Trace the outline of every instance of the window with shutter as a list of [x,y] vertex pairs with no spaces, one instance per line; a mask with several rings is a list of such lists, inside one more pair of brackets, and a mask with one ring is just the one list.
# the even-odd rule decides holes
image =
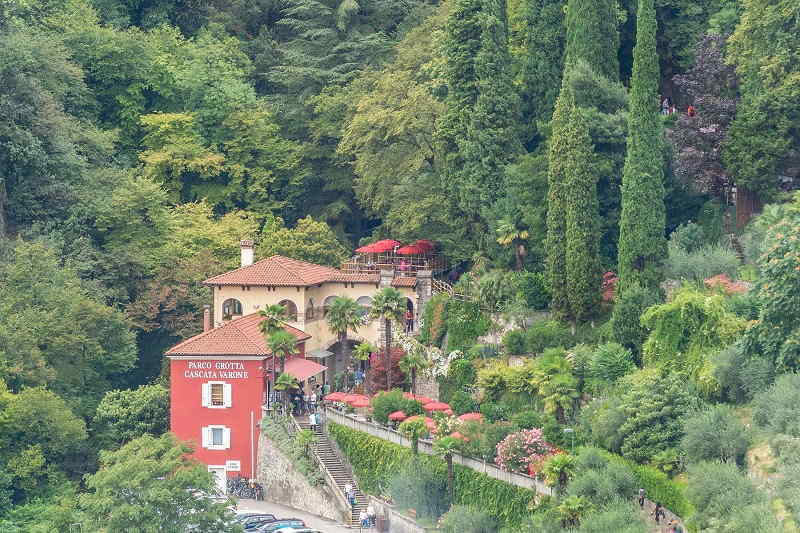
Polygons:
[[225,394],[225,387],[223,383],[210,383],[210,389],[211,407],[226,407]]
[[223,445],[222,445],[224,449],[229,449],[230,447],[231,435],[231,429],[229,428],[224,428],[223,431]]
[[230,448],[230,437],[231,429],[221,425],[216,425],[212,426],[207,426],[203,428],[203,447],[212,450],[222,450]]
[[202,389],[202,407],[210,407],[210,385],[207,383],[203,383],[201,387]]
[[210,432],[208,427],[204,426],[201,429],[201,437],[202,447],[204,448],[208,448],[210,443],[209,438]]
[[219,427],[212,427],[211,430],[211,445],[215,447],[224,447],[225,443],[226,432],[225,428]]
[[223,385],[224,395],[224,407],[232,407],[232,384],[226,383]]

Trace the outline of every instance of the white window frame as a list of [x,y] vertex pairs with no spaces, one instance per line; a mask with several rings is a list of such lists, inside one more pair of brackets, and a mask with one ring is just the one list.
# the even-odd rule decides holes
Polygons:
[[[205,407],[215,409],[223,409],[232,407],[232,384],[222,381],[210,381],[202,384],[202,406]],[[212,405],[211,398],[211,385],[223,385],[223,405]]]
[[[201,440],[203,448],[211,450],[223,450],[230,449],[231,433],[231,429],[223,425],[210,425],[201,427],[202,434],[202,438]],[[216,429],[221,429],[223,433],[223,443],[220,445],[211,444],[213,440],[212,431]]]

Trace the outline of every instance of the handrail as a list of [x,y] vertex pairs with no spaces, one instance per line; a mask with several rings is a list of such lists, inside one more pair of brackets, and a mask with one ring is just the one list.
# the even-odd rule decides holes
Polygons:
[[[310,449],[311,453],[311,457],[314,462],[320,469],[323,473],[329,486],[331,487],[336,497],[343,506],[343,509],[348,509],[349,512],[352,508],[350,503],[339,488],[333,476],[312,446]],[[302,429],[294,416],[290,416],[295,430],[295,433],[302,430]],[[348,523],[353,519],[348,513]]]

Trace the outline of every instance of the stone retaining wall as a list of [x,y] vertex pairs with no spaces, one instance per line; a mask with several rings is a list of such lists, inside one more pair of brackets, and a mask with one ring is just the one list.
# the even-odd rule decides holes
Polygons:
[[271,440],[262,433],[259,442],[259,467],[257,480],[263,486],[265,500],[282,504],[333,520],[349,523],[350,519],[349,513],[343,511],[337,506],[335,496],[327,485],[312,486],[304,475],[296,470],[291,460],[280,451]]

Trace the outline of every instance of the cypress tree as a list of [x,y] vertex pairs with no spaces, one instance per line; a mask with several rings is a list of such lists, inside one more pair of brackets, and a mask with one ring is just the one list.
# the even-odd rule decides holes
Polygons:
[[505,18],[506,0],[483,0],[483,10],[481,18],[481,47],[475,59],[475,73],[478,84],[478,93],[467,130],[467,137],[463,147],[463,156],[465,161],[464,174],[460,197],[461,207],[466,213],[480,213],[503,195],[503,183],[504,167],[519,155],[521,148],[517,131],[519,107],[517,92],[513,84]]
[[592,319],[597,313],[600,301],[601,277],[599,251],[599,204],[597,192],[598,175],[596,170],[594,148],[591,141],[587,122],[583,114],[573,103],[567,126],[559,133],[564,136],[560,143],[566,181],[565,208],[565,223],[566,245],[565,255],[567,294],[571,315],[574,321],[581,322]]
[[548,123],[553,114],[555,103],[559,93],[563,61],[565,36],[564,21],[564,8],[565,0],[527,0],[523,6],[523,22],[524,26],[521,45],[525,50],[520,67],[522,120],[527,129],[525,142],[530,144],[530,148],[535,147],[528,140],[538,141],[538,123]]
[[643,287],[656,288],[661,280],[661,265],[666,254],[663,152],[663,137],[662,124],[658,112],[659,65],[656,47],[656,19],[654,0],[639,0],[637,19],[637,29],[630,97],[627,150],[621,189],[621,214],[618,265],[621,288],[637,283]]
[[566,35],[565,64],[569,65],[581,60],[585,61],[594,71],[613,81],[619,81],[619,63],[618,54],[620,41],[617,26],[616,0],[569,0],[567,7],[566,22]]
[[551,124],[552,134],[549,142],[548,163],[548,197],[546,249],[546,263],[551,292],[551,310],[556,317],[561,319],[570,318],[569,301],[567,291],[566,258],[566,220],[565,216],[567,200],[566,183],[566,172],[567,162],[564,157],[571,110],[574,106],[574,98],[568,85],[563,83],[555,108]]

